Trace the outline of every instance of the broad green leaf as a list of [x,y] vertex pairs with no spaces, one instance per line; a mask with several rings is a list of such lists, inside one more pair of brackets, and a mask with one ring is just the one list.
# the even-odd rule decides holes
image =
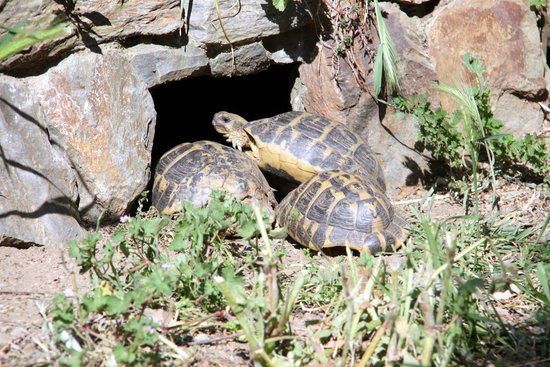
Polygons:
[[272,0],[272,3],[274,7],[280,11],[284,11],[285,10],[287,5],[289,4],[291,0]]

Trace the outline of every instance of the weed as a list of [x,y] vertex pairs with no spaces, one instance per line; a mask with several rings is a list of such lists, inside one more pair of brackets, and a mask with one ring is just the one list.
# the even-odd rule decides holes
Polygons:
[[[108,241],[102,241],[102,236],[95,232],[81,242],[71,244],[70,252],[83,272],[89,272],[92,277],[92,289],[76,300],[61,295],[56,298],[51,312],[56,335],[65,335],[64,339],[57,339],[67,360],[91,359],[95,358],[93,351],[101,354],[97,358],[105,358],[101,352],[110,354],[120,363],[152,363],[161,356],[155,351],[144,352],[144,348],[150,347],[162,337],[158,330],[162,326],[145,316],[147,310],[167,308],[187,316],[207,316],[210,312],[222,310],[226,303],[212,277],[216,274],[235,272],[237,265],[228,246],[222,246],[224,238],[234,232],[245,238],[252,238],[258,231],[252,210],[247,206],[226,198],[223,193],[215,193],[207,207],[198,209],[187,204],[181,214],[172,221],[165,217],[135,217],[117,229]],[[118,342],[103,349],[96,347],[103,339],[104,327],[116,336]],[[97,325],[97,319],[102,319],[106,325]],[[180,324],[175,320],[179,330],[188,323]],[[162,240],[166,245],[160,246]]]
[[[58,352],[56,361],[69,365],[115,363],[128,365],[190,363],[197,351],[189,342],[197,332],[211,334],[230,332],[230,339],[247,341],[251,362],[260,366],[349,365],[399,365],[430,366],[469,365],[499,358],[544,356],[549,346],[546,340],[549,299],[547,254],[540,242],[548,223],[529,228],[515,226],[499,213],[483,216],[477,213],[435,220],[430,213],[431,197],[413,209],[411,236],[400,253],[391,258],[364,254],[328,258],[305,251],[305,263],[295,264],[304,269],[291,274],[281,270],[289,267],[288,248],[272,238],[273,231],[263,225],[268,221],[258,210],[226,198],[218,192],[204,208],[187,207],[174,219],[140,214],[122,225],[106,240],[95,233],[79,244],[73,244],[71,252],[83,271],[93,275],[92,289],[81,294],[76,291],[57,296],[49,312],[53,339]],[[501,317],[501,305],[494,294],[512,291],[523,296],[523,307],[532,310],[532,315],[515,324]],[[249,240],[245,252],[226,237],[237,233]],[[166,321],[154,316],[160,310],[171,315]],[[536,336],[528,333],[529,328],[542,329]],[[297,327],[296,319],[305,320],[305,326]]]
[[[378,0],[374,0],[375,16],[380,44],[376,53],[374,65],[374,84],[373,88],[375,96],[379,96],[383,89],[384,89],[387,95],[391,95],[398,90],[399,86],[397,72],[397,53],[384,21],[379,5]],[[382,87],[384,83],[384,88]]]
[[[341,61],[346,62],[350,68],[357,83],[364,90],[369,89],[366,84],[367,76],[362,60],[359,60],[354,49],[355,45],[372,60],[374,76],[373,81],[373,93],[376,97],[380,96],[383,92],[387,95],[393,95],[399,88],[397,69],[397,52],[389,33],[379,5],[378,0],[348,0],[344,1],[322,0],[322,6],[331,27],[327,27],[324,21],[319,21],[319,25],[325,33],[320,35],[320,43],[332,52],[332,64],[336,76]],[[292,0],[271,0],[272,5],[280,11],[284,11]],[[369,32],[376,31],[378,35],[379,45],[377,51],[371,50],[373,42]],[[330,42],[325,42],[326,38],[330,38]],[[306,6],[306,2],[301,6]]]
[[[440,85],[439,89],[454,98],[459,107],[452,115],[441,109],[433,110],[425,97],[414,96],[409,99],[398,97],[394,99],[394,105],[398,111],[414,115],[418,126],[418,138],[432,153],[435,158],[448,166],[452,175],[451,187],[457,188],[465,194],[474,194],[474,206],[477,201],[477,196],[480,189],[481,173],[480,163],[488,163],[488,171],[494,189],[497,174],[513,173],[518,166],[524,166],[535,176],[547,178],[550,172],[550,157],[544,141],[529,133],[519,140],[510,134],[503,133],[503,123],[494,117],[490,103],[490,91],[483,76],[485,70],[480,62],[474,59],[470,54],[466,54],[463,59],[464,66],[477,77],[475,86],[467,86],[455,87]],[[472,190],[468,188],[470,181],[473,186]]]

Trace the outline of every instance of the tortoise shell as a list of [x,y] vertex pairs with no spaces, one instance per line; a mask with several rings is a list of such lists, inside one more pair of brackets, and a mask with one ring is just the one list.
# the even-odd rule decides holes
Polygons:
[[273,215],[272,208],[276,203],[272,190],[255,163],[243,153],[229,147],[210,141],[199,141],[191,143],[184,143],[175,147],[163,155],[157,164],[152,193],[152,203],[161,214],[172,214],[182,209],[184,201],[188,201],[196,206],[201,206],[207,203],[213,190],[225,191],[231,196],[238,200],[249,202],[257,200]]
[[245,125],[244,129],[253,140],[257,150],[255,154],[261,168],[275,175],[302,183],[320,171],[339,170],[364,175],[385,191],[385,183],[382,169],[373,152],[360,136],[353,132],[343,125],[323,117],[304,112],[288,112],[273,117],[249,122]]
[[312,249],[319,251],[324,248],[346,246],[359,251],[367,251],[371,253],[394,250],[400,247],[406,236],[404,220],[397,216],[388,198],[379,188],[363,176],[339,171],[325,171],[317,174],[303,183],[295,190],[290,193],[279,205],[276,212],[277,221],[295,241]]

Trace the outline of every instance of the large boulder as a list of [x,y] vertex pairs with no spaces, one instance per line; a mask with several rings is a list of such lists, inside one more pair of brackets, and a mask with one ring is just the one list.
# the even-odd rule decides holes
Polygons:
[[[379,121],[370,124],[365,135],[373,150],[377,153],[385,174],[388,193],[395,194],[401,192],[404,187],[417,185],[425,181],[425,177],[429,175],[431,158],[427,152],[419,150],[416,143],[417,133],[417,127],[412,116],[403,116],[391,108],[386,108],[380,115]],[[437,78],[434,66],[428,56],[425,37],[421,20],[415,17],[409,17],[394,4],[386,3],[381,3],[389,33],[395,45],[398,57],[398,74],[400,85],[399,94],[405,97],[409,97],[414,94],[426,95],[435,106],[439,101],[436,85]]]
[[[476,58],[481,59],[487,71],[486,77],[493,92],[492,100],[496,116],[502,119],[507,127],[513,132],[522,133],[539,131],[544,118],[543,113],[537,104],[525,101],[543,100],[546,94],[545,71],[545,61],[535,15],[524,0],[457,0],[440,8],[427,28],[429,51],[436,65],[437,77],[441,83],[453,85],[472,79],[466,74],[461,62],[461,56],[470,51]],[[441,95],[443,108],[452,109],[455,103],[447,96]]]
[[13,240],[44,245],[65,245],[69,240],[81,238],[85,232],[80,226],[78,220],[78,213],[74,204],[77,198],[77,186],[75,176],[62,150],[48,129],[46,119],[34,94],[24,81],[5,76],[0,76],[0,243]]
[[145,188],[150,176],[150,166],[152,142],[154,134],[156,115],[153,102],[145,84],[133,72],[133,68],[124,56],[115,50],[104,50],[103,55],[85,52],[72,55],[46,73],[29,81],[40,102],[46,116],[51,137],[66,151],[78,181],[79,209],[84,220],[93,223],[101,217],[108,220],[117,218],[124,213]]

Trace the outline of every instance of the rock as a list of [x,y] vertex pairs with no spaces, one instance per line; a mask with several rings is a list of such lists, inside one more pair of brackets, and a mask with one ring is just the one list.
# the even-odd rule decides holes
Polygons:
[[544,112],[539,104],[518,97],[509,93],[503,93],[498,99],[494,105],[494,111],[495,117],[503,122],[508,132],[520,137],[530,133],[537,133],[541,132],[544,119]]
[[432,2],[435,0],[397,0],[398,3],[408,5],[417,5],[426,4],[430,2]]
[[[330,64],[336,59],[327,48],[320,48],[320,52],[312,62],[303,64],[299,67],[300,77],[296,82],[291,95],[293,109],[302,110],[322,115],[346,124],[365,139],[377,154],[385,173],[388,192],[393,195],[402,186],[419,184],[429,170],[428,163],[429,157],[415,150],[416,127],[410,118],[400,118],[391,110],[384,112],[382,122],[379,107],[368,91],[362,89],[355,80],[353,73],[347,64],[341,60],[338,66]],[[416,93],[429,95],[431,103],[437,103],[438,99],[435,86],[436,76],[435,70],[428,57],[425,42],[425,36],[421,31],[420,20],[410,18],[394,4],[380,3],[386,18],[386,25],[395,44],[398,55],[398,72],[400,83],[400,95],[409,96]],[[364,57],[364,52],[355,46],[354,50],[357,60],[364,60],[363,68],[368,71],[370,60]],[[365,82],[367,89],[372,86],[372,72]],[[338,74],[334,75],[336,69]]]
[[107,220],[113,220],[124,214],[132,203],[145,188],[149,180],[151,152],[156,116],[152,99],[145,85],[135,75],[129,62],[115,50],[104,50],[103,55],[85,52],[72,55],[46,73],[30,80],[46,115],[50,134],[64,149],[77,175],[79,194],[79,210],[84,221],[94,223],[101,217]]
[[[367,140],[376,153],[384,170],[387,186],[387,191],[391,194],[396,194],[406,186],[414,186],[423,182],[430,171],[429,164],[431,157],[425,152],[418,152],[415,146],[417,129],[412,117],[399,114],[389,107],[383,114],[383,119],[369,123],[368,131],[362,134]],[[437,78],[434,67],[429,59],[425,35],[422,31],[423,28],[418,18],[410,18],[394,4],[388,3],[381,3],[388,30],[395,45],[398,57],[398,73],[400,85],[399,94],[405,97],[409,97],[414,94],[426,95],[432,104],[437,105],[439,101],[436,85]],[[361,125],[356,123],[355,130],[361,129]]]
[[90,36],[98,41],[97,43],[139,36],[167,35],[180,30],[183,25],[180,7],[180,0],[126,0],[122,1],[102,0],[77,0],[74,12],[84,24],[88,25],[93,32]]
[[[125,1],[97,0],[93,1],[77,0],[73,8],[64,7],[54,0],[10,0],[0,15],[0,23],[9,27],[15,27],[24,20],[27,25],[23,28],[28,31],[43,30],[49,27],[43,25],[50,25],[61,20],[62,31],[44,39],[28,47],[22,52],[14,55],[0,62],[0,70],[5,73],[29,75],[35,73],[38,66],[48,66],[60,58],[71,52],[85,48],[89,48],[96,52],[100,52],[98,45],[114,41],[121,41],[131,38],[157,36],[173,34],[181,29],[183,22],[179,5],[181,0],[123,0]],[[5,31],[0,29],[0,38],[5,35]],[[67,18],[67,13],[71,13],[71,20]],[[78,30],[74,24],[79,24]],[[65,3],[72,4],[71,0]]]
[[210,63],[211,74],[214,76],[221,76],[226,77],[248,75],[266,70],[270,64],[266,51],[261,43],[253,43],[239,47],[232,52],[221,53],[211,60]]
[[208,74],[209,70],[209,62],[206,51],[190,43],[180,48],[174,48],[167,46],[151,44],[140,44],[127,49],[125,53],[138,77],[146,84],[148,88],[171,81],[175,81],[195,76]]
[[37,67],[42,66],[46,60],[52,60],[58,58],[64,52],[76,46],[77,42],[76,32],[69,20],[62,16],[62,7],[53,0],[13,0],[0,2],[3,6],[0,12],[0,23],[7,28],[0,28],[0,39],[6,41],[5,46],[24,36],[19,35],[9,40],[8,28],[17,28],[27,32],[48,31],[48,36],[39,42],[31,40],[30,44],[21,50],[17,49],[13,50],[17,54],[11,55],[12,52],[0,56],[0,71],[14,73],[20,72],[26,69],[32,73],[36,72]]
[[351,71],[343,60],[338,67],[332,65],[333,60],[336,60],[328,49],[319,46],[319,51],[314,60],[309,63],[302,64],[299,68],[299,79],[296,83],[292,93],[293,107],[298,110],[300,105],[306,111],[326,117],[338,122],[344,123],[349,122],[347,118],[351,113],[350,109],[357,105],[361,96],[361,90],[359,86],[356,82]]
[[[455,85],[463,80],[471,80],[471,76],[467,75],[460,59],[465,53],[469,52],[482,61],[486,69],[486,78],[493,92],[492,103],[502,99],[502,95],[506,94],[531,100],[542,100],[546,93],[545,76],[545,60],[540,41],[535,16],[524,0],[457,0],[439,9],[427,28],[429,49],[436,64],[436,70],[439,81],[445,84]],[[508,119],[505,124],[511,131],[537,131],[543,123],[541,119],[526,121],[522,118]],[[446,109],[453,109],[454,104],[448,96],[441,95],[442,106]],[[501,102],[495,111],[496,115],[504,116],[507,112],[499,109],[505,105]],[[533,117],[532,108],[528,108],[527,114]],[[527,106],[522,103],[515,103],[515,107]],[[514,100],[510,97],[504,97],[506,101]],[[521,117],[522,113],[517,110],[516,115]]]
[[390,108],[385,111],[384,119],[381,122],[370,127],[367,136],[367,141],[377,156],[384,171],[384,175],[386,180],[387,192],[392,195],[397,195],[405,186],[415,186],[424,183],[425,179],[431,172],[429,164],[430,160],[430,155],[426,152],[419,152],[415,146],[417,129],[413,117],[410,115],[400,114]]
[[[235,45],[253,42],[273,35],[282,34],[305,25],[312,23],[312,18],[308,11],[308,7],[296,2],[291,2],[284,12],[277,11],[267,0],[242,0],[238,2],[230,1],[208,0],[195,1],[191,0],[182,0],[184,16],[186,21],[187,35],[190,39],[207,45],[227,45],[231,43]],[[216,2],[219,6],[219,14],[216,8]]]
[[434,104],[438,102],[436,85],[437,77],[434,66],[431,61],[428,55],[428,50],[426,46],[426,35],[422,31],[423,27],[419,18],[409,18],[405,13],[400,10],[396,4],[388,3],[381,3],[381,8],[385,15],[385,21],[390,35],[395,45],[398,57],[398,72],[400,87],[399,93],[403,96],[407,97],[413,94],[423,94],[433,97],[429,100]]
[[305,27],[285,33],[284,35],[277,35],[265,38],[262,41],[263,46],[267,51],[268,58],[273,62],[279,64],[288,64],[298,62],[310,63],[314,58],[317,53],[317,42],[318,38],[313,27]]
[[307,93],[307,88],[301,80],[300,77],[297,77],[291,90],[290,98],[290,102],[293,111],[306,111],[305,107],[303,103],[304,97]]
[[0,243],[8,240],[12,240],[43,245],[64,245],[72,239],[80,239],[85,233],[78,223],[78,213],[74,204],[77,197],[76,180],[68,161],[47,128],[46,119],[35,96],[25,82],[6,76],[0,76]]

